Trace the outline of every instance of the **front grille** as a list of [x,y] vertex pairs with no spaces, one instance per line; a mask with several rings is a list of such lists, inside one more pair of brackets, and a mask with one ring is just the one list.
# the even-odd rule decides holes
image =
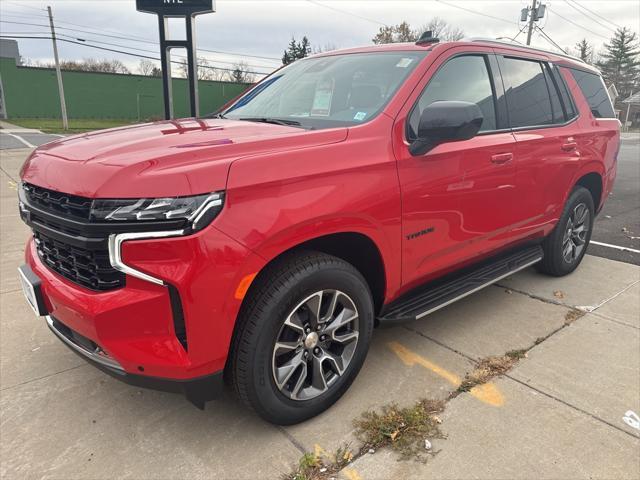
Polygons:
[[80,285],[93,290],[103,291],[123,287],[125,283],[125,275],[112,267],[109,260],[108,250],[90,250],[72,246],[49,237],[35,230],[34,236],[38,254],[43,263],[62,276]]
[[77,219],[89,220],[90,216],[92,200],[88,198],[62,193],[25,183],[23,186],[27,198],[31,204],[48,212],[55,214],[62,214]]

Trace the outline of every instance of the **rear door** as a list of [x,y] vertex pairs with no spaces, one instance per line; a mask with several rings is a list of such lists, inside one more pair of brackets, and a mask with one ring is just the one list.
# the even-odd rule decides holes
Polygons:
[[562,206],[563,198],[567,183],[577,169],[580,159],[580,151],[576,140],[575,109],[568,96],[563,81],[556,68],[543,58],[526,58],[499,54],[498,58],[504,82],[509,120],[517,143],[515,161],[515,181],[517,200],[515,207],[516,221],[513,232],[513,241],[547,229]]
[[[515,139],[505,128],[503,89],[495,58],[491,49],[479,47],[451,48],[435,61],[410,99],[400,112],[394,127],[394,145],[402,194],[403,266],[403,282],[408,288],[498,246],[504,239],[499,236],[508,234],[513,218],[515,168],[512,160],[515,150]],[[407,147],[415,137],[421,112],[431,103],[443,100],[454,100],[476,103],[482,111],[484,118],[480,134],[473,139],[441,144],[424,155],[413,157]]]

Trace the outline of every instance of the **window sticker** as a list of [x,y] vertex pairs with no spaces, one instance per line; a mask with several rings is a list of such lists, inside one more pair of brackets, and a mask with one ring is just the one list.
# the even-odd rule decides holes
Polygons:
[[354,120],[358,121],[362,121],[366,118],[367,114],[366,112],[357,112],[354,117]]
[[396,65],[397,68],[406,68],[409,66],[410,66],[414,59],[410,58],[402,58]]
[[311,112],[310,112],[312,116],[329,116],[330,114],[333,94],[335,84],[333,79],[325,79],[318,82],[316,89]]

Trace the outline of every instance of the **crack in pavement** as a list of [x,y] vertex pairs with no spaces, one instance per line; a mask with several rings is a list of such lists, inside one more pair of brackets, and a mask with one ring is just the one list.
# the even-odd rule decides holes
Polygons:
[[289,432],[282,426],[278,425],[274,425],[275,429],[279,431],[287,440],[289,440],[292,445],[304,455],[307,451],[301,442],[297,440],[297,438]]
[[630,436],[635,439],[639,438],[638,436],[612,423],[597,416],[574,405],[538,388],[534,387],[523,381],[515,378],[507,373],[504,376],[515,382],[564,405],[576,411],[586,415],[598,421]]
[[0,392],[4,392],[21,386],[27,385],[34,382],[52,377],[61,374],[83,367],[89,366],[91,365],[87,363],[82,363],[84,364],[79,365],[57,372],[53,373],[29,380],[0,389]]
[[0,165],[0,171],[2,172],[10,178],[13,182],[18,183],[14,177],[5,170],[5,168]]
[[[501,376],[503,376],[515,382],[547,397],[580,413],[584,414],[602,423],[626,434],[638,440],[638,436],[604,419],[597,416],[553,395],[530,385],[524,381],[512,377],[508,372]],[[479,361],[471,356],[425,334],[408,326],[402,325],[404,329],[431,341],[440,346],[452,352],[461,356],[477,365]],[[577,308],[565,304],[517,290],[496,284],[495,286],[508,289],[512,291],[546,303],[560,306],[570,311]],[[526,349],[527,353],[556,334],[578,321],[581,317],[571,322],[566,322],[562,325],[545,336],[538,339],[533,345]],[[613,299],[639,282],[635,282],[602,303],[600,306]],[[588,313],[593,313],[580,310],[583,316]],[[597,315],[605,320],[609,320],[608,318]]]

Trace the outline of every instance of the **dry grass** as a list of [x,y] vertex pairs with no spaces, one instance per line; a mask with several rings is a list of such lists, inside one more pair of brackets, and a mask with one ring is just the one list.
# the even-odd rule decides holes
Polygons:
[[570,309],[565,316],[565,320],[564,324],[569,325],[576,321],[578,319],[585,315],[585,312],[581,310],[575,309]]
[[470,390],[474,387],[488,382],[493,378],[497,376],[502,375],[509,371],[519,360],[526,357],[526,350],[514,350],[508,352],[502,356],[494,356],[483,359],[477,364],[473,371],[468,373],[461,384],[458,388],[458,392],[466,392]]
[[359,419],[354,422],[357,437],[364,443],[364,450],[372,449],[376,450],[385,446],[389,446],[404,458],[412,458],[424,461],[428,455],[434,454],[433,450],[425,448],[425,440],[444,437],[439,427],[440,421],[437,415],[443,411],[445,405],[444,401],[426,400],[421,400],[412,407],[400,408],[394,404],[383,407],[381,411],[370,411],[363,413]]
[[343,469],[353,458],[353,453],[346,446],[338,449],[333,455],[326,457],[322,457],[312,453],[305,453],[300,460],[297,470],[283,477],[283,480],[323,480],[336,477],[339,471]]

